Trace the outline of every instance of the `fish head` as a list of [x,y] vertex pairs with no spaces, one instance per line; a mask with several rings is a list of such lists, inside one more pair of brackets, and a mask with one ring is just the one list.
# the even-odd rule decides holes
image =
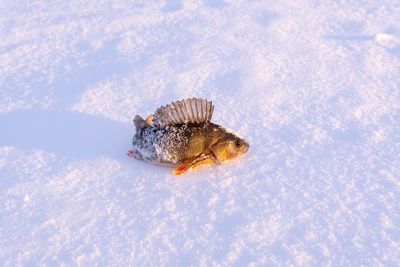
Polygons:
[[235,159],[240,157],[248,151],[249,147],[249,143],[244,139],[232,133],[227,133],[217,141],[210,149],[214,156],[219,162],[223,163],[228,162]]

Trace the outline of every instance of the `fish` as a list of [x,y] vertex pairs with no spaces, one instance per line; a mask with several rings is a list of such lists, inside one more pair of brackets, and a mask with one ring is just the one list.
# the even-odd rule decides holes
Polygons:
[[202,98],[190,98],[175,102],[159,108],[145,119],[138,115],[134,117],[133,121],[136,131],[132,141],[133,149],[128,151],[127,155],[153,164],[165,166],[176,167],[173,174],[178,175],[186,173],[202,165],[217,164],[223,164],[240,157],[246,153],[249,148],[249,144],[244,138],[217,124],[212,123],[211,119],[214,109],[212,102]]

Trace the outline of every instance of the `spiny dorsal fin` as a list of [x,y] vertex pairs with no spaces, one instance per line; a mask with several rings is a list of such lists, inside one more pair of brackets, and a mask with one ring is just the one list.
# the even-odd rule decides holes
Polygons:
[[138,130],[148,127],[152,126],[146,122],[141,116],[138,115],[137,114],[133,120],[136,130]]
[[153,126],[163,126],[179,124],[188,123],[194,123],[198,124],[207,123],[211,120],[214,108],[211,101],[207,101],[207,99],[194,98],[188,99],[174,102],[164,107],[163,106],[157,109],[153,117]]

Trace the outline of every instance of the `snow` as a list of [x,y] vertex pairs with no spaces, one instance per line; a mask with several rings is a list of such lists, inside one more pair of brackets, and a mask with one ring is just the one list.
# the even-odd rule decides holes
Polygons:
[[[400,260],[400,75],[400,7],[396,1],[230,1],[226,0],[200,1],[53,1],[2,1],[0,11],[0,266],[115,265],[161,266],[318,265],[397,265]],[[189,97],[208,97],[215,106],[213,121],[245,137],[251,147],[244,157],[227,165],[203,167],[185,176],[173,176],[171,168],[155,166],[126,157],[134,133],[133,118],[137,113],[145,117],[162,105]]]

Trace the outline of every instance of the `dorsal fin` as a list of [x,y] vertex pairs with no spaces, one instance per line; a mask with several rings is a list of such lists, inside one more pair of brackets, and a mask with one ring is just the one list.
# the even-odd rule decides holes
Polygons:
[[207,123],[211,120],[214,108],[211,101],[207,101],[207,99],[194,98],[188,99],[174,102],[164,107],[163,106],[157,109],[153,117],[153,126],[163,126],[180,124],[187,123],[194,123],[198,124]]
[[141,116],[138,115],[137,114],[133,120],[136,130],[136,131],[147,127],[148,127],[152,126],[148,124]]

